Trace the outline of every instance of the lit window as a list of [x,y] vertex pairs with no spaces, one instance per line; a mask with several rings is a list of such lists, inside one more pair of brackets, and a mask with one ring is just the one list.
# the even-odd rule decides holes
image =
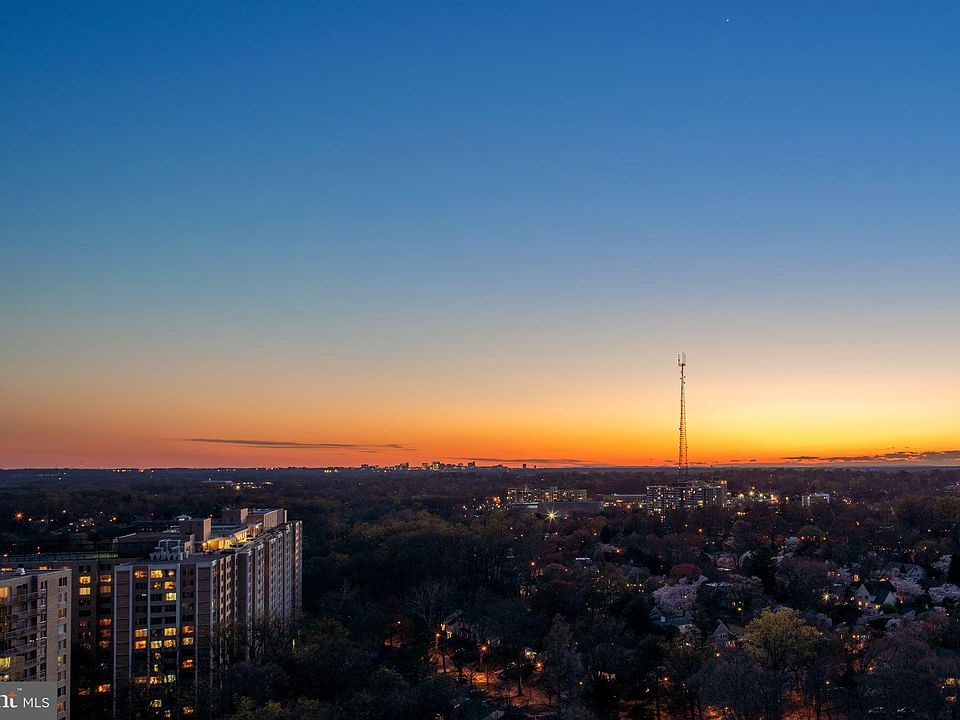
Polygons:
[[163,636],[176,636],[177,632],[176,627],[165,627],[163,630]]
[[91,583],[91,577],[88,575],[83,575],[79,576],[79,584],[82,585],[90,585]]
[[134,649],[139,650],[147,649],[146,648],[146,641],[144,640],[136,640],[134,643]]
[[164,594],[164,600],[167,601],[175,601],[177,598],[177,593],[175,592],[168,592]]
[[146,577],[146,571],[144,570],[136,570],[134,573],[134,577],[137,579],[145,579]]
[[159,579],[163,577],[163,571],[161,570],[152,570],[151,569],[150,574],[151,579]]
[[102,583],[111,583],[112,581],[112,576],[109,574],[104,573],[99,575],[99,582]]
[[191,637],[186,637],[182,639],[182,645],[185,646],[190,646],[194,644],[194,639]]
[[176,647],[176,640],[174,639],[168,639],[163,641],[163,647],[166,648],[172,648]]
[[83,587],[79,588],[79,595],[82,596],[89,596],[91,593],[91,588],[89,587]]
[[135,636],[139,638],[143,638],[147,637],[148,633],[147,629],[145,628],[137,628],[135,631]]
[[188,658],[188,659],[183,660],[182,665],[181,663],[182,668],[187,669],[193,668],[194,662],[192,658]]
[[110,692],[111,688],[111,684],[102,684],[98,685],[96,691],[99,693],[103,693]]

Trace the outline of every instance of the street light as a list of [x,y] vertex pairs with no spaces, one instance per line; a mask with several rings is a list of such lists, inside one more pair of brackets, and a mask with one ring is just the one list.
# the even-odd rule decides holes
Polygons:
[[485,679],[486,688],[489,693],[489,674],[484,663],[485,653],[489,647],[485,644],[480,646],[480,661],[481,667],[484,673]]

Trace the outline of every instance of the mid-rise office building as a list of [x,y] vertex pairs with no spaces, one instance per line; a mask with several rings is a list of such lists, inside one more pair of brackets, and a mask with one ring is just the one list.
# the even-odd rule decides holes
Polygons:
[[68,720],[70,713],[70,621],[71,602],[69,570],[20,570],[0,571],[0,682],[56,682],[55,704],[58,720]]

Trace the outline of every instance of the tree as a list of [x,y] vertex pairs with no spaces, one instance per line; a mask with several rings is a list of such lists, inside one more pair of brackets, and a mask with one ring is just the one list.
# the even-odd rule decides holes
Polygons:
[[950,663],[941,658],[931,649],[916,627],[909,626],[897,630],[873,641],[868,663],[860,677],[859,690],[862,705],[871,708],[873,714],[893,720],[902,716],[905,708],[911,713],[911,717],[932,719],[940,717],[947,706],[947,677],[955,676],[956,662]]
[[844,649],[839,639],[833,635],[823,635],[816,640],[814,650],[817,662],[807,662],[800,678],[800,688],[808,707],[812,706],[815,720],[820,720],[825,707],[829,710],[829,701],[832,690],[837,689],[837,682],[845,662]]
[[759,720],[763,717],[764,705],[761,693],[762,675],[760,668],[745,652],[736,651],[727,653],[711,661],[699,678],[699,683],[705,700],[716,708],[719,715],[726,720]]
[[948,581],[954,584],[960,584],[960,554],[952,554],[950,558],[947,575]]
[[696,720],[700,709],[699,675],[707,655],[699,631],[693,630],[675,638],[668,646],[663,658],[664,676],[666,682],[667,696],[672,716],[679,717],[685,715],[691,720]]
[[444,611],[449,593],[449,587],[446,580],[428,580],[420,583],[410,590],[406,598],[406,607],[417,621],[420,632],[427,634],[433,633],[439,625]]
[[776,566],[773,559],[774,555],[773,550],[768,544],[745,554],[742,563],[743,575],[757,577],[761,582],[765,593],[772,594],[776,586]]
[[492,632],[501,638],[501,648],[508,657],[513,658],[516,664],[517,694],[523,696],[523,679],[524,651],[530,640],[535,621],[531,616],[524,602],[517,598],[513,598],[492,602],[488,611]]
[[924,593],[924,589],[916,582],[909,577],[896,573],[892,573],[889,580],[896,590],[898,596],[906,600],[914,600]]
[[583,672],[583,667],[577,652],[576,642],[570,625],[558,614],[554,619],[550,629],[545,638],[542,656],[544,665],[544,685],[551,699],[562,705],[563,695],[572,696],[578,688]]
[[765,702],[765,716],[767,720],[780,720],[783,716],[784,695],[797,674],[814,655],[815,644],[820,636],[819,631],[803,622],[796,610],[785,608],[778,611],[765,609],[758,618],[750,622],[745,628],[744,647],[748,655],[760,666],[764,679],[762,685]]
[[681,579],[685,579],[689,582],[695,581],[702,573],[700,567],[692,563],[682,563],[671,567],[668,578],[672,581],[678,581]]
[[698,590],[706,579],[702,576],[692,582],[688,582],[686,578],[681,579],[675,584],[668,584],[653,592],[654,599],[658,607],[665,613],[673,615],[683,615],[689,613],[696,603]]

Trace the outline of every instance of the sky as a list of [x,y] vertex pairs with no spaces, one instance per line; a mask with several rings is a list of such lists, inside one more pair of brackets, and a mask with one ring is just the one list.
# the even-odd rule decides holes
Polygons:
[[713,2],[7,3],[0,15],[0,467],[320,466],[413,462],[657,465],[676,461],[679,385],[676,353],[686,352],[690,460],[695,463],[860,461],[960,463],[960,46],[956,41],[960,7],[956,2]]

